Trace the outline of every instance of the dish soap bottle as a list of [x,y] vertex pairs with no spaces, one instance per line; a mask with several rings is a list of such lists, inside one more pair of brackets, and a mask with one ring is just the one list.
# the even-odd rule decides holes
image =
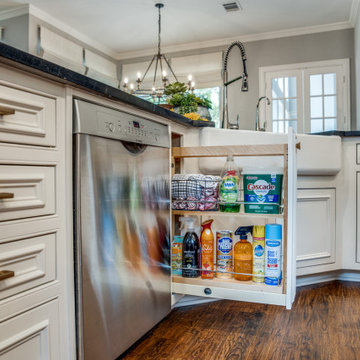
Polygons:
[[236,166],[232,156],[229,155],[226,162],[221,175],[223,179],[222,180],[220,188],[220,201],[219,208],[221,212],[240,212],[240,204],[237,203],[239,196],[239,178],[236,170]]
[[211,219],[206,221],[201,224],[202,230],[200,238],[201,246],[201,269],[206,271],[201,271],[201,279],[213,279],[214,277],[214,236],[211,227],[213,220]]
[[199,269],[200,261],[200,246],[199,239],[195,231],[195,219],[191,217],[188,217],[183,220],[187,225],[187,231],[183,240],[182,253],[182,277],[194,278],[199,277],[200,273]]
[[[239,235],[241,240],[237,242],[234,247],[234,272],[242,274],[235,274],[234,277],[237,280],[244,281],[248,281],[252,279],[253,259],[253,251],[252,244],[246,240],[249,232],[250,234],[252,230],[252,226],[246,227],[240,227],[235,231],[235,235]],[[248,274],[250,275],[243,275]]]

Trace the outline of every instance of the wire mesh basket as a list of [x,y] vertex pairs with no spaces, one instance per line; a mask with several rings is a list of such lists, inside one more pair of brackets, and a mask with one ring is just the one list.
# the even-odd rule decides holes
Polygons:
[[200,211],[218,211],[218,200],[219,188],[221,180],[221,177],[208,175],[194,174],[190,175],[180,174],[174,174],[172,181],[172,209],[175,210]]

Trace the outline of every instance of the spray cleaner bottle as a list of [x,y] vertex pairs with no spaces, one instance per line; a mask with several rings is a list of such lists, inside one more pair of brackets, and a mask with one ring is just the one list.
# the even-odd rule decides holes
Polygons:
[[182,277],[186,277],[193,278],[199,277],[200,273],[199,269],[200,265],[200,244],[199,239],[195,231],[195,221],[197,220],[192,217],[186,217],[183,219],[183,223],[186,224],[187,231],[184,237],[182,247]]
[[[252,232],[252,226],[245,227],[240,227],[235,231],[235,235],[239,235],[241,240],[237,242],[234,247],[234,272],[237,273],[242,273],[233,275],[236,280],[248,281],[252,279],[253,262],[253,251],[252,244],[247,241],[248,234]],[[250,275],[243,275],[248,274]]]
[[200,238],[201,246],[201,269],[206,271],[201,271],[201,279],[214,279],[214,236],[211,227],[213,220],[211,219],[206,221],[201,224],[202,230]]

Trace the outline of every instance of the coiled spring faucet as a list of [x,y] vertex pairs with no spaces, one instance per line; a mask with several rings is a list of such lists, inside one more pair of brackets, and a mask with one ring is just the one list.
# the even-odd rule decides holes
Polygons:
[[[227,87],[238,80],[243,79],[241,90],[243,92],[248,92],[248,76],[246,66],[246,61],[247,59],[244,45],[239,41],[235,41],[228,47],[225,53],[223,61],[223,67],[222,71],[223,81],[223,111],[222,128],[226,127],[225,126],[225,121],[230,129],[239,129],[239,118],[238,116],[235,124],[229,122],[228,113],[228,94]],[[243,65],[243,73],[239,76],[229,81],[228,78],[227,66],[229,54],[234,47],[238,47],[240,51]]]

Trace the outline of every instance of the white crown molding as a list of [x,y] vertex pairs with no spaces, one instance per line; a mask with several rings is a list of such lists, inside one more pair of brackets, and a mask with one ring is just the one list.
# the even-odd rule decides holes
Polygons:
[[[167,54],[168,53],[184,51],[207,48],[224,46],[228,45],[234,41],[248,42],[273,39],[287,37],[303,35],[324,32],[347,29],[354,26],[348,21],[305,27],[289,29],[263,33],[244,35],[238,35],[240,36],[213,40],[175,45],[166,46],[162,48],[163,53]],[[116,60],[122,60],[153,55],[155,51],[155,47],[151,49],[146,49],[137,51],[121,52],[116,55]],[[356,1],[360,1],[360,0],[353,0]]]
[[57,28],[61,31],[94,48],[113,58],[117,57],[117,53],[111,49],[87,36],[55,18],[47,13],[37,8],[30,4],[26,4],[26,5],[12,9],[6,10],[0,12],[0,20],[3,20],[27,14],[29,14]]
[[29,4],[14,8],[0,11],[0,21],[15,17],[24,15],[29,13]]
[[359,10],[360,0],[352,0],[352,2],[350,11],[349,22],[353,25],[351,26],[355,27],[358,14]]

